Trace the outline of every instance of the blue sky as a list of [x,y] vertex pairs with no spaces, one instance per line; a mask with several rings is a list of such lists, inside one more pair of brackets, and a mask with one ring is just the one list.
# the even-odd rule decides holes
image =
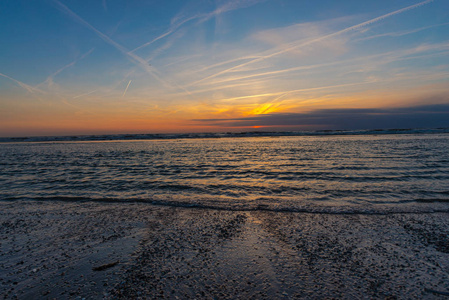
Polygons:
[[[439,109],[449,103],[449,0],[421,1],[392,0],[388,1],[302,1],[298,0],[154,1],[5,0],[0,3],[0,124],[0,136],[152,132],[242,131],[257,128],[265,130],[354,129],[367,126],[381,128],[392,124],[411,127],[414,117],[420,118],[417,126],[436,126],[430,119],[442,120],[436,125],[446,126],[447,109]],[[370,123],[347,122],[347,116],[327,118],[319,112],[345,110],[356,116],[362,110],[370,116]],[[395,114],[386,113],[392,109],[407,115],[407,124]],[[428,115],[428,107],[434,108],[435,119]],[[419,107],[426,107],[425,114],[417,115]],[[312,122],[306,121],[318,115],[323,117]]]

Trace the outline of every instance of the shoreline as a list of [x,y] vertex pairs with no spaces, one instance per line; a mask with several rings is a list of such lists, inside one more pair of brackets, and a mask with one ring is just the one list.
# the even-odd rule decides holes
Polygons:
[[321,137],[344,136],[359,136],[382,135],[390,136],[395,135],[416,134],[420,135],[433,134],[449,134],[449,127],[438,127],[436,128],[389,128],[367,129],[357,129],[353,130],[345,129],[314,130],[310,131],[254,131],[232,132],[215,132],[193,133],[144,133],[114,134],[75,135],[36,136],[0,137],[0,143],[54,142],[105,142],[136,141],[163,141],[193,139],[211,139],[234,138],[249,138],[256,137],[265,138],[270,137],[274,138],[283,137]]
[[426,299],[445,298],[444,293],[449,292],[449,213],[371,215],[319,214],[298,212],[234,211],[157,206],[145,203],[128,203],[11,201],[0,203],[1,244],[0,269],[0,289],[2,297],[7,299],[100,298],[232,298],[284,299],[299,298],[361,298],[390,299],[417,298]]

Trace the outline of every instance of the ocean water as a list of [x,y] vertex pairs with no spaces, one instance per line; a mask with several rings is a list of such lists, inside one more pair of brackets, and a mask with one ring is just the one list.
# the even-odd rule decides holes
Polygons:
[[319,213],[356,213],[379,214],[399,212],[449,212],[449,134],[420,134],[288,136],[241,137],[134,140],[22,142],[0,142],[0,201],[36,200],[41,201],[87,201],[146,202],[158,205],[166,205],[234,210],[301,211]]

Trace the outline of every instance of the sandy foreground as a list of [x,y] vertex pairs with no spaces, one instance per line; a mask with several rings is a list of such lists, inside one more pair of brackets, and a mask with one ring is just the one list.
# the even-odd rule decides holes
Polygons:
[[288,213],[257,211],[245,212],[156,206],[141,203],[49,202],[0,202],[0,291],[3,298],[36,299],[160,298],[237,299],[345,298],[390,299],[449,299],[449,215],[444,213],[425,214],[347,215]]

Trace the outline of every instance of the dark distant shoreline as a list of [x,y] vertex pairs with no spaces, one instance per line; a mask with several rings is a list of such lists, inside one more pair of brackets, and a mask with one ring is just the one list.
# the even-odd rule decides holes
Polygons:
[[162,140],[185,139],[233,138],[242,137],[271,137],[294,136],[328,136],[371,135],[409,134],[436,134],[449,133],[449,128],[412,128],[400,129],[379,129],[357,130],[328,130],[306,131],[285,131],[281,132],[263,131],[230,132],[222,133],[191,133],[169,134],[122,134],[100,135],[82,135],[60,136],[46,136],[24,137],[0,137],[0,143],[23,142],[43,142],[78,141],[110,141],[133,140]]

